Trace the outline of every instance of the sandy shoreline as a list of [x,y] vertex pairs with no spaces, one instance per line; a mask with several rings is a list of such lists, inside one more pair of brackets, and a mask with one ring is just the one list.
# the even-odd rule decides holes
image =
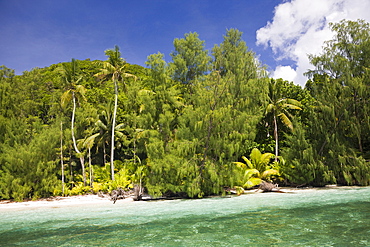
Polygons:
[[[79,205],[86,205],[97,204],[106,205],[113,204],[109,197],[100,197],[97,195],[81,195],[77,196],[61,197],[45,198],[34,201],[31,200],[22,202],[16,202],[9,200],[0,200],[0,211],[3,209],[27,209],[45,207],[59,207]],[[291,193],[296,193],[307,192],[315,190],[324,189],[354,188],[356,187],[338,186],[334,186],[330,187],[328,186],[324,188],[280,188],[280,192]],[[117,200],[116,204],[129,203],[134,202],[132,198],[128,198],[121,200]],[[249,190],[244,194],[253,194],[257,192],[257,190]]]
[[[113,202],[107,197],[102,198],[97,195],[80,195],[78,196],[60,197],[46,198],[33,201],[16,202],[8,200],[4,200],[0,201],[0,211],[3,209],[19,209],[47,207],[58,207],[71,206],[80,205],[103,204],[113,204]],[[133,202],[132,198],[126,198],[128,199],[118,200],[116,204],[124,203]]]

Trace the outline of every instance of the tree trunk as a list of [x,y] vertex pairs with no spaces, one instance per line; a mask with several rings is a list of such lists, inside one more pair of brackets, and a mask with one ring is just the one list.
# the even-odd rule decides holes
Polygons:
[[275,160],[277,163],[278,159],[278,127],[275,113],[274,116],[274,130],[275,146]]
[[89,145],[88,149],[89,161],[89,173],[90,181],[90,185],[91,189],[93,187],[92,185],[93,181],[92,174],[92,169],[91,154],[91,148]]
[[110,159],[111,173],[111,179],[114,180],[114,146],[115,126],[117,109],[118,101],[118,92],[117,83],[118,82],[114,81],[115,93],[115,97],[114,108],[112,124],[111,144],[111,155]]
[[75,138],[74,133],[74,123],[75,115],[76,105],[76,101],[74,92],[72,93],[73,105],[72,119],[71,124],[71,129],[73,144],[74,148],[80,159],[82,169],[83,181],[85,187],[86,185],[86,176],[85,172],[84,159],[83,155],[79,150],[77,147]]
[[69,176],[69,180],[72,184],[72,185],[74,184],[73,175],[73,168],[71,160],[72,160],[72,151],[70,147],[69,149],[69,162],[70,160],[69,164],[70,172]]
[[83,181],[84,186],[86,186],[86,174],[84,162],[84,157],[82,153],[79,153],[80,157],[80,161],[82,169]]
[[105,141],[103,144],[103,156],[104,166],[107,162],[107,157],[105,145]]
[[64,197],[65,189],[64,172],[63,154],[63,123],[61,120],[61,132],[60,147],[60,151],[61,165],[62,179],[61,177],[62,181],[62,194]]

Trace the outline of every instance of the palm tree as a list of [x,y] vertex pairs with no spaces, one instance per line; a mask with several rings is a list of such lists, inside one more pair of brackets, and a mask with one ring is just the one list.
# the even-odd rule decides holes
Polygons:
[[72,100],[73,106],[71,124],[71,129],[73,144],[77,156],[80,160],[83,174],[84,186],[86,186],[86,178],[84,162],[84,155],[80,151],[77,146],[74,131],[74,126],[76,106],[76,101],[82,100],[86,100],[84,95],[86,91],[85,86],[77,84],[81,81],[82,77],[78,74],[79,70],[77,61],[73,58],[70,64],[63,64],[59,71],[61,73],[62,77],[65,82],[67,86],[67,90],[63,94],[61,98],[61,105],[64,109],[68,103]]
[[242,187],[247,188],[251,188],[265,181],[270,182],[270,177],[273,175],[279,175],[279,170],[273,165],[275,164],[270,165],[270,161],[275,155],[271,153],[266,153],[262,154],[256,147],[251,151],[250,158],[251,159],[247,159],[244,155],[242,158],[245,163],[241,162],[232,162],[242,169],[244,173],[243,178],[243,183]]
[[64,172],[63,154],[63,121],[61,121],[60,126],[61,133],[60,144],[60,150],[61,166],[61,172],[62,174],[61,173],[62,179],[62,195],[64,196],[65,191],[65,187]]
[[300,110],[301,103],[298,101],[293,99],[281,97],[280,89],[280,85],[276,80],[271,80],[269,84],[269,99],[270,103],[266,107],[265,115],[271,113],[273,117],[274,132],[275,146],[275,161],[279,160],[278,159],[278,123],[277,119],[279,118],[282,123],[287,127],[293,131],[293,125],[291,119],[291,115],[288,110]]
[[[97,146],[102,145],[104,156],[104,165],[105,163],[106,157],[105,147],[111,143],[110,138],[112,137],[111,133],[112,127],[111,129],[112,119],[112,108],[111,103],[108,103],[103,111],[99,115],[99,119],[95,123],[95,127],[92,133],[95,133],[85,139],[84,144],[90,150],[96,142]],[[123,132],[125,129],[123,124],[117,124],[114,129],[114,137],[118,140],[123,140],[125,136]],[[91,152],[91,150],[88,151]]]
[[135,76],[126,72],[127,63],[122,59],[120,51],[117,45],[114,50],[108,50],[104,52],[108,57],[108,61],[103,62],[103,67],[100,72],[95,75],[97,76],[110,77],[114,84],[114,93],[115,97],[114,102],[114,108],[112,124],[111,139],[111,154],[110,158],[111,174],[111,179],[114,180],[114,142],[115,126],[117,110],[118,100],[118,81],[124,82],[124,78],[131,77],[137,78]]
[[96,133],[86,138],[85,139],[83,142],[83,146],[87,148],[88,150],[89,167],[90,187],[92,187],[93,179],[92,163],[91,160],[91,150],[94,145],[95,141],[95,139],[99,134],[100,133]]

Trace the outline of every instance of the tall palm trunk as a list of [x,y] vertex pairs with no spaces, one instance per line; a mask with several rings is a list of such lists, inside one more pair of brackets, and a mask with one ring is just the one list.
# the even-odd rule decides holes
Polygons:
[[90,184],[91,189],[93,186],[92,187],[93,181],[92,168],[91,153],[91,148],[89,145],[88,149],[88,153],[89,157],[88,156],[89,160],[89,172],[90,182],[89,180]]
[[63,154],[63,123],[61,120],[61,132],[60,147],[61,165],[62,179],[61,177],[62,181],[62,195],[64,196],[65,189],[64,172]]
[[84,162],[84,157],[82,153],[81,153],[77,147],[76,142],[76,140],[74,134],[74,123],[75,115],[76,105],[76,101],[74,92],[72,93],[73,105],[72,118],[71,123],[71,127],[72,137],[74,148],[79,157],[82,169],[83,181],[85,187],[86,185],[86,178]]
[[116,117],[118,101],[118,88],[116,80],[114,80],[114,84],[115,96],[114,108],[112,124],[111,142],[111,153],[110,157],[111,175],[111,179],[114,180],[114,145],[115,127]]
[[104,141],[103,146],[103,154],[104,166],[107,162],[107,157],[105,145],[106,145]]
[[278,161],[278,127],[275,113],[274,115],[274,130],[275,146],[275,161]]

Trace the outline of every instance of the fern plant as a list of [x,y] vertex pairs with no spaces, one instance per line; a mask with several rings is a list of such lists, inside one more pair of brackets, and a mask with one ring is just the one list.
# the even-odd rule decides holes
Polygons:
[[239,169],[243,174],[241,184],[242,182],[242,187],[248,189],[253,187],[263,182],[264,181],[271,182],[271,176],[279,176],[280,174],[278,167],[278,163],[276,162],[271,163],[271,159],[274,158],[274,154],[270,153],[266,153],[262,154],[256,147],[251,152],[249,159],[242,155],[243,162],[233,162]]

